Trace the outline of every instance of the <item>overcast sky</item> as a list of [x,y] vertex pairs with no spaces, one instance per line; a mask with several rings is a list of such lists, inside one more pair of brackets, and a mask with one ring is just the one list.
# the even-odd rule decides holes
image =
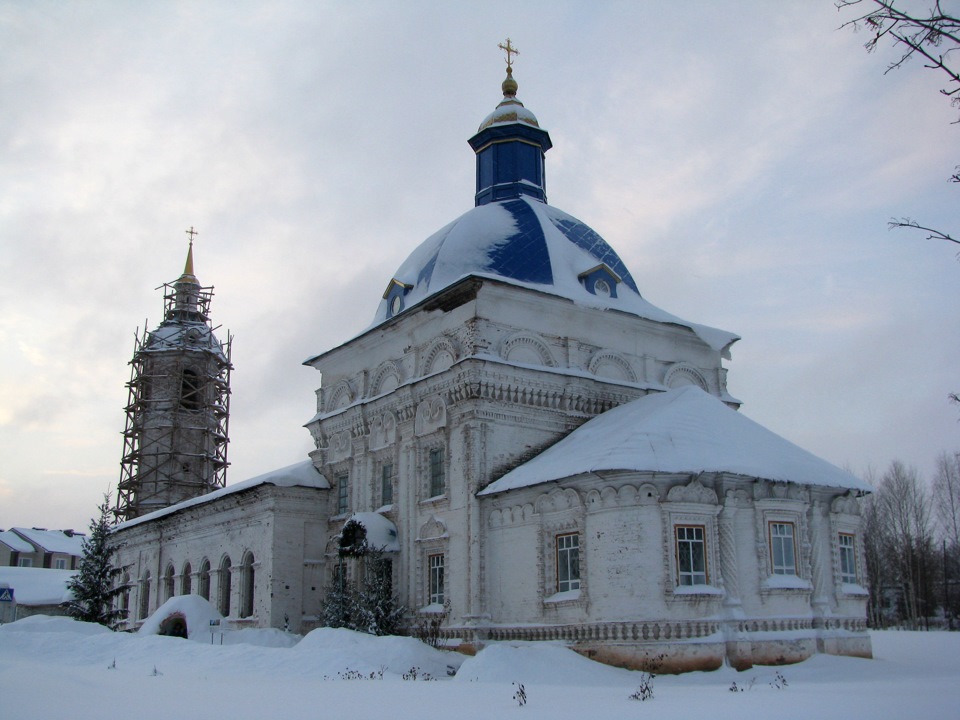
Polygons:
[[739,333],[729,367],[729,388],[748,416],[823,458],[859,473],[899,458],[929,476],[938,452],[957,450],[960,410],[946,399],[960,389],[957,248],[885,226],[896,215],[958,231],[958,188],[945,182],[958,162],[956,112],[938,93],[941,78],[918,63],[884,76],[892,51],[868,55],[829,0],[735,2],[117,2],[0,2],[0,418],[0,526],[85,527],[103,493],[116,491],[133,332],[161,321],[160,284],[180,276],[187,247],[186,228],[196,226],[195,267],[202,284],[215,286],[214,321],[235,335],[229,483],[306,458],[319,375],[301,361],[343,342],[368,326],[392,272],[424,238],[474,205],[474,156],[466,141],[501,98],[504,61],[496,45],[509,35],[521,53],[514,66],[520,98],[552,135],[546,176],[550,203],[590,224],[620,253],[646,298],[674,315]]

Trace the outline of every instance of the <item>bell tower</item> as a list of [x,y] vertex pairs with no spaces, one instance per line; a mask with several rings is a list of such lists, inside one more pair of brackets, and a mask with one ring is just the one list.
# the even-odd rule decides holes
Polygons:
[[210,309],[214,287],[203,287],[194,274],[193,241],[196,232],[192,227],[187,231],[190,241],[184,271],[175,282],[163,284],[164,319],[156,329],[137,331],[131,368],[122,460],[115,513],[118,520],[125,521],[223,487],[226,482],[232,337],[228,331],[226,342],[218,341],[210,321]]

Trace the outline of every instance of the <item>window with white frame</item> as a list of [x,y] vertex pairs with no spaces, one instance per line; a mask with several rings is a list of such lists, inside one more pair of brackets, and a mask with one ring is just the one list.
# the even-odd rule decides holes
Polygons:
[[839,546],[840,564],[841,582],[844,583],[854,584],[858,583],[856,564],[855,545],[855,535],[848,533],[839,533]]
[[429,585],[428,590],[428,594],[429,604],[443,604],[445,599],[444,586],[444,554],[428,555],[428,568],[429,576],[428,581]]
[[769,534],[771,557],[771,571],[773,575],[796,575],[797,571],[794,533],[794,524],[790,522],[769,522]]
[[705,530],[704,526],[676,526],[677,586],[683,586],[704,585],[708,584],[706,553]]
[[433,497],[442,496],[445,492],[444,460],[442,448],[434,448],[429,451],[428,459],[429,469],[429,496]]
[[57,558],[55,561],[55,569],[63,570],[64,569],[68,569],[67,564],[67,560],[63,558]]
[[18,567],[33,567],[33,558],[19,558],[18,563]]
[[380,490],[381,500],[381,505],[389,505],[393,503],[393,494],[394,466],[392,462],[384,462],[381,466],[381,486]]
[[571,534],[557,535],[556,540],[557,584],[557,592],[566,592],[580,589],[579,542],[579,534]]
[[335,475],[335,480],[337,487],[337,514],[342,515],[347,513],[349,508],[349,476],[346,472]]

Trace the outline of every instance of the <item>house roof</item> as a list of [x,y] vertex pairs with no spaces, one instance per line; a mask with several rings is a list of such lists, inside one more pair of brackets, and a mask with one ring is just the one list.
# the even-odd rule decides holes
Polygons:
[[[68,534],[61,530],[45,530],[30,528],[15,527],[10,530],[38,548],[46,552],[81,556],[83,552],[82,548],[83,534]],[[28,551],[33,552],[33,547]]]
[[37,549],[30,543],[11,530],[0,531],[0,541],[12,550],[18,552],[34,553]]
[[665,392],[653,393],[597,416],[533,459],[511,471],[482,490],[478,495],[489,495],[593,472],[616,471],[683,473],[718,472],[753,478],[868,491],[870,486],[855,476],[804,450],[729,407],[715,397],[692,385]]

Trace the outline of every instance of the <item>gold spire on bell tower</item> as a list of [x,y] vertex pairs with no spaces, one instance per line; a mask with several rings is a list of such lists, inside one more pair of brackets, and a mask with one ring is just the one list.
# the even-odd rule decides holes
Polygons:
[[512,75],[512,56],[520,54],[518,49],[513,46],[509,37],[507,37],[505,43],[499,43],[498,48],[504,51],[506,56],[507,69],[506,67],[507,76],[502,84],[503,93],[505,97],[515,97],[518,89],[518,84],[514,79]]
[[192,253],[194,237],[199,234],[191,225],[190,229],[184,232],[189,235],[189,243],[188,252],[183,273],[177,282],[192,281],[197,282],[194,271],[193,251]]

